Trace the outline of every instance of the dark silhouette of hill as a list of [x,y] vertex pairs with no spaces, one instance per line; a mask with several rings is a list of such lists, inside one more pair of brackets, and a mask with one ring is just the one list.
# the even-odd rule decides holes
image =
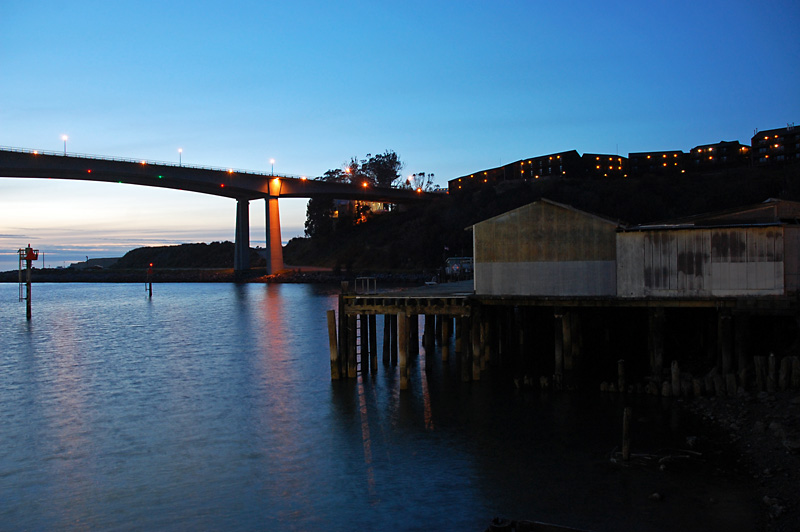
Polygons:
[[532,181],[515,180],[484,188],[471,193],[447,195],[438,200],[397,211],[374,216],[365,223],[339,229],[324,238],[294,238],[285,247],[284,258],[287,264],[326,266],[345,271],[378,271],[435,269],[441,267],[446,256],[466,256],[472,254],[472,233],[466,229],[474,224],[544,197],[589,212],[630,224],[659,221],[762,202],[769,198],[800,200],[800,164],[776,169],[742,168],[713,174],[611,179],[577,179],[551,178]]
[[[213,242],[210,244],[198,243],[169,246],[147,247],[138,248],[128,252],[114,264],[113,269],[121,270],[126,269],[146,269],[152,263],[154,267],[159,269],[170,268],[233,268],[234,262],[234,244],[230,242]],[[264,259],[260,257],[256,251],[251,249],[251,266],[256,267],[266,265]]]

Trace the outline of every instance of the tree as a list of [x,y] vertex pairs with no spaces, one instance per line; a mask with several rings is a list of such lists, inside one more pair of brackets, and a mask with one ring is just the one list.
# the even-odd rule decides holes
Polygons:
[[408,178],[406,180],[402,187],[403,188],[408,188],[425,191],[430,191],[433,187],[433,183],[434,173],[429,173],[422,172],[413,174]]
[[[400,180],[400,172],[404,166],[395,152],[387,149],[384,153],[373,156],[368,153],[365,159],[360,160],[356,157],[351,157],[349,161],[345,163],[341,169],[330,169],[315,180],[340,183],[349,183],[360,186],[365,182],[369,186],[380,186],[391,187],[395,181]],[[369,206],[365,204],[356,205],[352,212],[339,212],[338,219],[334,224],[335,205],[333,200],[317,198],[312,198],[308,201],[305,225],[305,235],[311,238],[324,237],[341,228],[349,227],[357,220],[363,220],[369,213]]]
[[328,237],[333,231],[333,219],[334,205],[332,199],[311,197],[307,205],[307,209],[305,225],[305,235],[312,238]]
[[400,172],[404,166],[397,154],[393,151],[387,150],[382,154],[372,156],[369,153],[366,160],[361,161],[361,167],[364,173],[369,177],[371,182],[377,186],[390,187],[401,177]]

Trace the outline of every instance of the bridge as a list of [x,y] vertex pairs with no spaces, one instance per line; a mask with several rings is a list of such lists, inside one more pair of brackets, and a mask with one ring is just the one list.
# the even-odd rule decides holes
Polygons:
[[283,268],[278,198],[307,198],[316,197],[336,199],[404,203],[423,201],[435,198],[434,194],[412,190],[319,181],[298,176],[176,164],[164,162],[115,158],[14,148],[0,148],[0,177],[17,178],[45,178],[120,183],[188,191],[236,199],[236,218],[234,268],[238,273],[249,269],[249,201],[264,199],[266,216],[266,249],[267,273],[272,274]]

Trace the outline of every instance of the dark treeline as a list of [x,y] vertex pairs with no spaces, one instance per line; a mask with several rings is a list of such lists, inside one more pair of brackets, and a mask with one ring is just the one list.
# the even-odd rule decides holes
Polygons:
[[706,175],[608,179],[577,179],[551,178],[532,181],[511,181],[470,193],[449,195],[422,205],[414,205],[370,217],[366,223],[334,223],[309,238],[293,238],[286,247],[284,257],[287,264],[327,266],[345,271],[435,269],[441,267],[446,256],[472,255],[472,233],[466,229],[476,223],[544,197],[592,213],[630,224],[660,221],[758,203],[772,197],[800,201],[800,166],[795,165],[778,169],[746,168]]

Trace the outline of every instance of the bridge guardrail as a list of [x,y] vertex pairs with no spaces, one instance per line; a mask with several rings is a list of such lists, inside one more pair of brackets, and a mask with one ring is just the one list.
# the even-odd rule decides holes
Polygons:
[[[232,171],[236,173],[240,173],[256,175],[261,175],[267,177],[304,178],[304,176],[290,174],[268,173],[257,171],[240,169],[228,167],[226,168],[220,167],[185,164],[178,164],[168,161],[163,161],[142,159],[138,159],[90,154],[67,152],[65,156],[79,158],[104,160],[108,161],[134,163],[138,164],[142,163],[180,168],[186,168],[226,172]],[[54,151],[2,146],[0,146],[0,150],[22,153],[37,154],[57,156],[64,156],[64,151]]]

